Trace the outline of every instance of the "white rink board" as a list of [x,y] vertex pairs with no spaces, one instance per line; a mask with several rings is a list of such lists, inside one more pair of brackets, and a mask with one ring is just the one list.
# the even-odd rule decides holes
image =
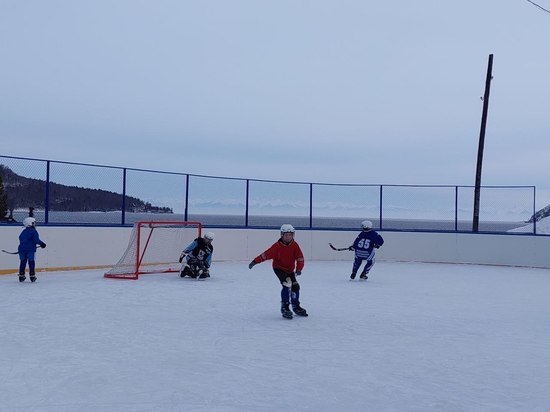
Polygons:
[[[550,268],[550,236],[469,234],[455,233],[381,232],[386,244],[377,251],[377,260],[486,264]],[[94,227],[45,227],[38,226],[41,239],[48,244],[47,249],[39,249],[37,257],[37,270],[52,269],[98,267],[110,267],[116,263],[125,250],[132,228]],[[226,229],[208,228],[216,234],[214,242],[214,261],[245,261],[251,259],[263,251],[278,239],[279,230],[250,229]],[[331,242],[338,247],[350,246],[358,232],[342,231],[297,230],[296,237],[307,260],[349,260],[354,255],[349,251],[338,252],[330,249],[327,243]],[[0,248],[16,252],[21,227],[0,227]],[[0,258],[0,270],[11,270],[17,266],[17,256],[3,254]]]

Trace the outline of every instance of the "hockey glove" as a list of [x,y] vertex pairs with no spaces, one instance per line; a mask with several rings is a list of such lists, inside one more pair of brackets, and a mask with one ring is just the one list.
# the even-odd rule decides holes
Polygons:
[[249,268],[250,269],[251,269],[257,264],[253,261],[251,261],[248,266]]
[[295,274],[296,276],[300,276],[301,275],[301,271],[296,271]]
[[351,246],[347,249],[350,251],[354,251],[354,247],[352,246]]
[[184,252],[182,252],[179,258],[179,263],[182,263],[183,260],[186,255],[186,253]]
[[41,248],[46,248],[46,244],[43,242],[41,242],[40,245]]
[[376,244],[375,243],[373,247],[377,249],[380,248],[380,245]]

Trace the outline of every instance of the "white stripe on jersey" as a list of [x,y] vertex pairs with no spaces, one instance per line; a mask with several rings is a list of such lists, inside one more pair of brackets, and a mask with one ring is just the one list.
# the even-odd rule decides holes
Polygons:
[[374,248],[369,254],[367,251],[366,251],[359,249],[357,250],[356,251],[356,256],[361,258],[364,259],[370,260],[374,258],[375,254]]

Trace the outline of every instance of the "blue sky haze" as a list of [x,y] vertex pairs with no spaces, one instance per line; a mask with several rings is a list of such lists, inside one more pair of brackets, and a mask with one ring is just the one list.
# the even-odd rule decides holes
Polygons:
[[198,174],[278,180],[379,184],[430,184],[473,185],[488,56],[495,54],[482,183],[486,185],[536,185],[538,208],[550,203],[550,183],[547,178],[550,57],[547,52],[550,35],[550,15],[526,1],[468,0],[459,2],[417,1],[376,2],[359,0],[203,1],[105,1],[31,0],[23,2],[1,1],[0,26],[2,64],[0,68],[0,137],[5,146],[0,154]]

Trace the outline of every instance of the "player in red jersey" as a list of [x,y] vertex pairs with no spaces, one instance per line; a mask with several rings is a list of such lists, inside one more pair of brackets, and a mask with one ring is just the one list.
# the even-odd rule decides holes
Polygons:
[[269,260],[273,260],[272,266],[274,271],[282,286],[281,293],[281,312],[283,317],[291,320],[293,316],[289,307],[290,303],[295,314],[299,316],[308,316],[307,311],[300,306],[299,296],[300,286],[296,279],[301,273],[304,266],[304,257],[299,245],[294,239],[295,231],[294,227],[289,224],[283,224],[280,230],[281,238],[268,249],[252,260],[249,265],[250,270],[257,264]]

